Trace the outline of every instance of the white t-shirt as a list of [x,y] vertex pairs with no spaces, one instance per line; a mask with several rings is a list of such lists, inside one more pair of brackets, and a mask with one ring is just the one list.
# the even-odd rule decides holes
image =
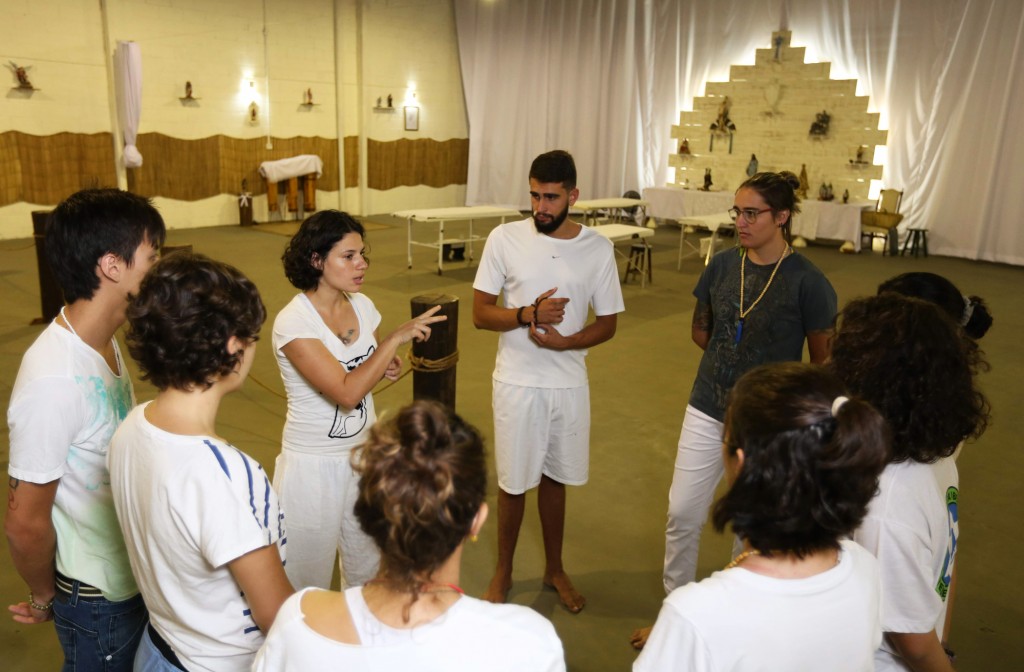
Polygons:
[[367,394],[354,409],[344,409],[315,389],[295,368],[280,349],[295,339],[316,339],[321,341],[332,355],[350,372],[372,355],[377,346],[374,334],[381,321],[381,316],[370,299],[361,294],[347,294],[358,318],[359,336],[355,342],[347,346],[329,329],[306,295],[299,293],[281,310],[274,321],[273,346],[287,395],[288,407],[282,442],[284,449],[322,455],[346,456],[351,449],[365,441],[366,433],[376,420],[372,393]]
[[862,672],[873,670],[873,654],[881,639],[879,568],[874,557],[855,542],[843,540],[839,564],[826,572],[804,579],[779,579],[756,574],[740,567],[716,572],[705,580],[675,589],[666,599],[653,630],[633,668],[635,672],[673,670],[731,672],[767,672],[813,670]]
[[[934,630],[941,642],[946,612],[946,597],[952,577],[958,539],[958,473],[954,457],[948,457],[931,464],[908,461],[889,464],[881,475],[878,493],[871,502],[868,514],[853,538],[878,557],[883,588],[883,631],[902,633],[927,633]],[[876,670],[909,670],[884,641],[876,656]]]
[[107,600],[122,601],[139,593],[129,565],[127,551],[115,514],[106,462],[111,436],[134,405],[133,387],[124,368],[116,339],[114,345],[119,372],[112,372],[102,355],[54,321],[42,332],[24,356],[13,388],[7,417],[10,431],[10,477],[42,485],[60,478],[51,515],[57,536],[56,569],[65,575],[100,589]]
[[283,516],[267,476],[258,463],[231,445],[209,436],[183,436],[160,430],[145,418],[146,403],[133,410],[112,439],[109,459],[111,480],[117,512],[128,548],[132,567],[154,626],[189,670],[229,671],[248,670],[264,636],[251,616],[249,606],[226,564],[267,545],[277,544],[283,562],[285,534]]
[[394,629],[379,622],[368,609],[362,597],[362,586],[346,590],[346,598],[362,643],[358,645],[341,643],[318,634],[306,625],[301,609],[302,591],[290,597],[283,605],[253,667],[253,672],[305,672],[309,670],[328,669],[391,672],[406,670],[421,672],[557,672],[566,670],[561,643],[551,623],[528,607],[506,604],[498,605],[463,596],[444,614],[433,622],[410,629]]
[[[563,321],[554,328],[567,337],[581,330],[586,324],[590,306],[598,317],[623,312],[624,305],[611,242],[584,225],[576,238],[566,240],[553,238],[537,231],[532,218],[523,220],[504,224],[494,229],[488,237],[473,286],[477,290],[494,295],[504,294],[503,304],[511,309],[531,305],[540,294],[557,287],[554,297],[569,297]],[[493,378],[501,382],[528,387],[553,388],[581,387],[587,384],[586,350],[556,351],[540,347],[530,339],[528,328],[523,327],[501,333]]]

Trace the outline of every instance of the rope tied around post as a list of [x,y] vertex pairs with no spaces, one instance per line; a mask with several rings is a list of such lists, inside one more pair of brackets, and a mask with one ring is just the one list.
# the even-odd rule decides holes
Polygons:
[[410,350],[408,354],[411,370],[419,372],[436,373],[453,368],[457,363],[459,359],[459,353],[457,350],[439,359],[432,359],[417,356]]

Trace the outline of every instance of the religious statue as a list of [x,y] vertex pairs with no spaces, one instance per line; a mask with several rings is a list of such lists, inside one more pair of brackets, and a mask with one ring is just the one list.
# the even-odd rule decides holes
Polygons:
[[307,90],[304,95],[305,100],[305,104],[309,105],[313,105],[313,96],[311,88],[307,88]]
[[704,184],[701,190],[706,191],[710,191],[710,187],[713,185],[712,181],[711,168],[706,168],[704,176]]
[[806,169],[806,165],[802,164],[801,170],[799,176],[799,182],[800,186],[799,190],[799,194],[802,199],[806,198],[809,187],[809,182]]
[[848,189],[844,189],[843,196],[842,194],[842,199],[844,204],[847,204],[849,199],[849,193]]
[[25,89],[34,89],[34,87],[28,78],[26,70],[31,68],[31,66],[25,67],[17,65],[14,61],[9,61],[10,67],[14,73],[18,82],[18,88]]
[[858,164],[865,163],[864,158],[866,147],[865,145],[859,145],[856,151],[856,161]]
[[186,81],[185,90],[185,94],[184,98],[189,100],[193,99],[193,89],[192,85],[190,81]]
[[809,133],[812,136],[823,137],[828,135],[831,116],[824,110],[821,112],[816,114],[816,119],[811,125]]
[[392,109],[393,105],[393,98],[391,94],[390,93],[387,97],[387,107]]
[[731,108],[731,99],[727,96],[725,96],[719,106],[717,120],[710,126],[710,130],[723,134],[733,131],[737,128],[730,118],[729,115]]
[[376,101],[376,106],[377,108],[381,108],[382,106],[382,97],[378,97]]
[[751,158],[746,169],[746,173],[750,178],[758,172],[758,167],[759,163],[757,159],[755,154],[752,153]]
[[774,54],[773,58],[775,62],[781,62],[781,48],[786,40],[780,35],[778,35],[773,39],[774,47]]
[[679,155],[691,155],[688,138],[684,138],[681,143],[679,149]]
[[819,200],[824,201],[830,201],[834,199],[833,188],[831,184],[822,183],[819,189]]

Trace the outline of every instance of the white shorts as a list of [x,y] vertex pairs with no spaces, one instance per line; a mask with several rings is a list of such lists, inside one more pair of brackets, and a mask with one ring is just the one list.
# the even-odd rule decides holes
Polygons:
[[518,495],[538,486],[543,475],[565,485],[582,485],[587,482],[589,469],[589,436],[590,420],[589,387],[561,388],[535,388],[507,384],[494,380],[492,402],[495,433],[495,458],[499,487],[509,494]]

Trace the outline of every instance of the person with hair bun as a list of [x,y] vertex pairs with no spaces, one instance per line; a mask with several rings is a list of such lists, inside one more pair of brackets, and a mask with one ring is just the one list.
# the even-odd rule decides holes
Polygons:
[[879,558],[884,593],[882,626],[887,635],[875,656],[876,670],[953,670],[945,645],[949,635],[948,607],[953,595],[959,531],[959,478],[954,456],[961,441],[981,435],[987,424],[991,407],[976,385],[976,374],[988,367],[975,341],[965,337],[947,313],[934,304],[885,291],[878,296],[852,301],[841,311],[829,365],[853,392],[867,400],[886,418],[893,434],[893,451],[868,514],[854,538]]
[[[666,594],[696,579],[700,537],[716,488],[724,469],[720,451],[727,398],[734,383],[743,373],[762,363],[801,360],[806,340],[811,362],[824,363],[837,303],[835,291],[819,269],[788,245],[792,216],[799,212],[798,177],[786,171],[779,173],[758,172],[738,187],[730,213],[735,221],[740,248],[713,256],[693,292],[697,300],[692,319],[691,337],[703,352],[682,425],[669,499],[663,581]],[[649,627],[635,630],[630,640],[635,648],[643,648]]]
[[866,402],[847,398],[843,384],[823,367],[795,362],[759,366],[743,376],[732,389],[722,449],[729,490],[714,506],[713,523],[718,532],[730,525],[745,549],[722,570],[703,580],[675,589],[668,597],[633,671],[676,670],[735,672],[791,670],[872,671],[874,653],[881,640],[881,588],[877,560],[866,550],[848,538],[864,517],[888,458],[889,440],[885,419]]
[[364,532],[372,538],[382,554],[378,575],[364,586],[351,587],[341,593],[310,588],[299,591],[286,602],[254,664],[254,672],[296,672],[314,669],[403,670],[450,672],[477,670],[520,672],[565,670],[562,647],[551,623],[530,609],[519,605],[495,604],[465,596],[459,585],[461,557],[466,538],[475,540],[486,519],[486,464],[481,436],[477,430],[437,402],[418,401],[400,410],[395,417],[372,427],[368,441],[353,454],[353,467],[360,477],[355,511]]
[[343,585],[361,585],[375,574],[379,557],[371,540],[362,533],[352,511],[356,493],[356,479],[348,462],[352,449],[363,442],[376,419],[372,389],[383,379],[398,380],[402,364],[397,348],[411,341],[428,339],[431,324],[447,319],[436,306],[401,325],[384,339],[379,338],[380,313],[362,291],[369,265],[362,224],[346,213],[328,209],[306,218],[282,255],[286,277],[300,291],[275,317],[273,329],[273,347],[287,396],[288,410],[282,437],[282,449],[275,464],[274,485],[289,516],[289,560],[286,571],[294,586],[330,588],[336,556],[339,560]]
[[267,315],[256,286],[235,268],[202,255],[178,251],[158,262],[148,273],[128,310],[127,345],[143,374],[159,391],[155,399],[133,409],[113,437],[109,455],[110,480],[118,519],[126,542],[131,567],[150,613],[150,623],[137,650],[134,669],[140,672],[169,672],[186,669],[224,672],[248,670],[281,604],[293,591],[283,569],[286,539],[283,516],[269,480],[261,465],[216,433],[216,417],[223,397],[241,387],[252,365],[258,333]]
[[993,319],[982,297],[963,295],[954,284],[943,276],[927,272],[908,272],[889,279],[879,286],[878,293],[890,292],[921,299],[937,305],[950,315],[964,330],[969,337],[978,340],[985,335],[993,323]]

